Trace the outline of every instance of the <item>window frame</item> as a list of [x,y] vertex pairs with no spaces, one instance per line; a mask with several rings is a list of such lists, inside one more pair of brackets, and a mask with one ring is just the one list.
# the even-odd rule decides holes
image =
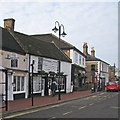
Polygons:
[[[25,76],[17,76],[13,76],[13,79],[16,78],[16,81],[13,81],[14,86],[13,87],[13,93],[20,93],[25,92]],[[20,77],[20,90],[18,90],[18,77]],[[22,91],[22,87],[21,83],[22,84],[21,82],[23,77],[24,77],[24,81],[23,84],[24,82],[23,86],[24,84],[23,89]],[[15,87],[15,91],[14,89]]]

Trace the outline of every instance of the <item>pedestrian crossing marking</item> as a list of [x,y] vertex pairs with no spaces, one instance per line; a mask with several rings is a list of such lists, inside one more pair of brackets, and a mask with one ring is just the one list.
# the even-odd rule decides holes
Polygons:
[[66,115],[72,113],[72,111],[68,112],[67,112],[62,115]]

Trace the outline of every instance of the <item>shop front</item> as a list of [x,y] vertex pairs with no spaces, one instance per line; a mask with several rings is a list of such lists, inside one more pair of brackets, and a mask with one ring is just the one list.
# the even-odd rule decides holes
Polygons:
[[77,65],[73,64],[72,67],[72,74],[71,72],[72,76],[72,80],[74,87],[75,92],[76,90],[80,90],[80,89],[85,87],[85,82],[86,78],[85,73],[85,68],[83,68]]
[[56,84],[56,88],[55,92],[58,93],[59,91],[59,86],[60,84],[60,88],[61,92],[66,92],[66,75],[60,75],[60,79],[58,75],[54,73],[55,74],[50,74],[48,78],[48,85],[49,95],[51,95],[51,86],[54,81]]

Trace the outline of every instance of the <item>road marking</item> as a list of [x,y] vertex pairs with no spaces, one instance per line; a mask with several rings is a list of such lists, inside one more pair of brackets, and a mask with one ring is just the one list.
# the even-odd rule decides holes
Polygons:
[[42,110],[46,110],[52,108],[61,106],[66,104],[68,103],[64,103],[56,105],[55,105],[48,107],[35,110],[27,112],[17,114],[5,117],[2,119],[7,119],[19,116],[31,113],[37,112]]
[[82,106],[84,107],[80,107],[79,110],[85,108],[87,106]]
[[120,107],[116,106],[112,106],[109,108],[120,109]]
[[47,119],[50,120],[57,118],[55,117],[53,117],[51,118]]
[[98,97],[96,96],[91,96],[94,97]]
[[67,112],[62,115],[66,115],[72,113],[72,111],[68,112]]
[[90,103],[92,104],[88,104],[91,106],[95,103]]

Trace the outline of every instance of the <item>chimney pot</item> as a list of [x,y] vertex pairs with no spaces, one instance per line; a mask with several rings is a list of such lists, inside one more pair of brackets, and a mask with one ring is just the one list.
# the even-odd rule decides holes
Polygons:
[[91,56],[94,56],[95,58],[95,51],[93,46],[91,49]]
[[86,56],[88,53],[88,48],[87,43],[84,43],[83,48],[83,52]]
[[5,28],[11,31],[14,31],[14,27],[15,21],[13,18],[7,18],[9,19],[4,19],[4,28]]

